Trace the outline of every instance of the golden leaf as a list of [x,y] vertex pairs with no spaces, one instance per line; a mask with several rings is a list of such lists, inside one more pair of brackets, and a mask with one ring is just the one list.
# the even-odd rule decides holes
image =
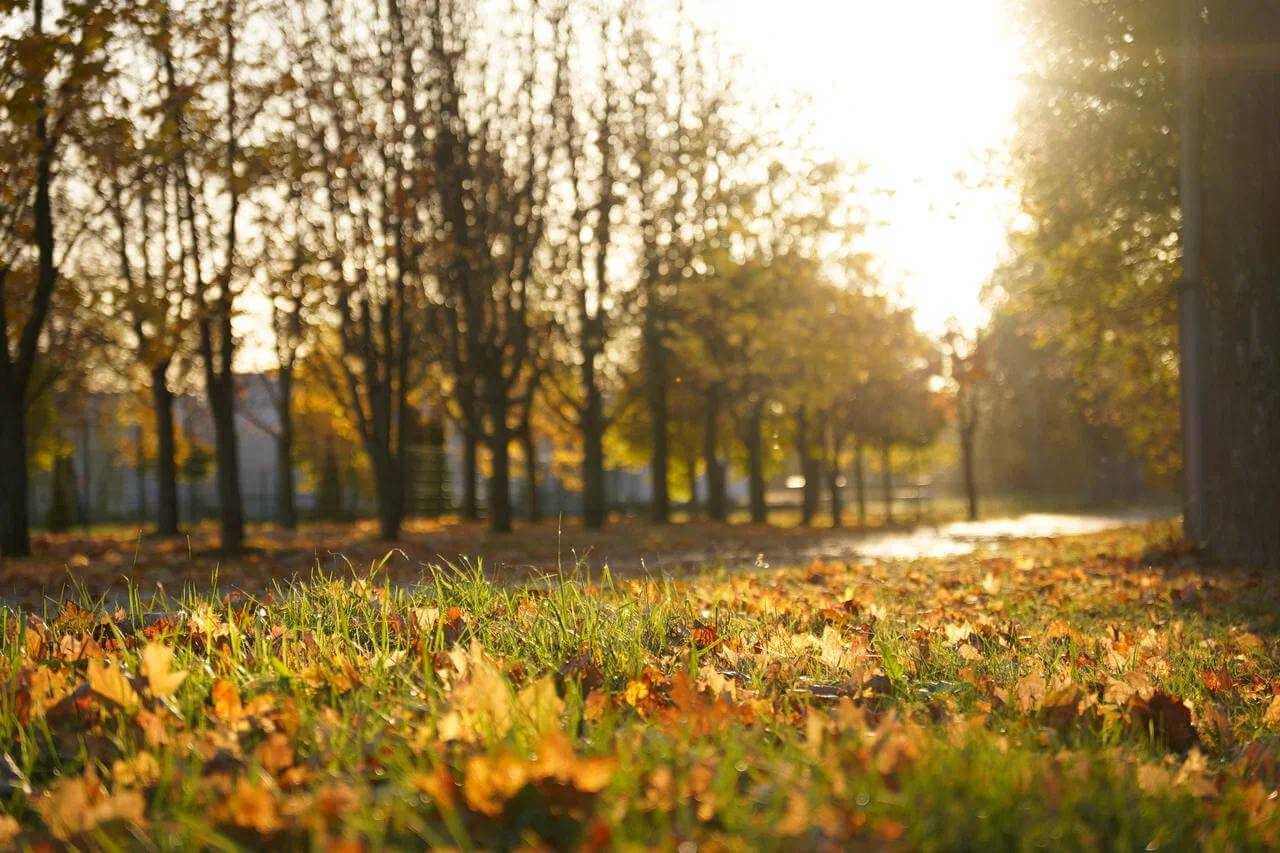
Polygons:
[[216,718],[225,723],[235,723],[243,717],[243,706],[238,689],[234,684],[224,679],[218,679],[213,684],[211,690],[211,699],[213,707],[213,714]]
[[139,697],[125,675],[112,660],[89,660],[87,677],[90,688],[99,695],[127,709],[135,708],[139,703]]
[[140,671],[147,680],[149,689],[153,696],[160,698],[172,695],[187,677],[187,670],[172,670],[174,651],[161,643],[149,642],[142,651]]

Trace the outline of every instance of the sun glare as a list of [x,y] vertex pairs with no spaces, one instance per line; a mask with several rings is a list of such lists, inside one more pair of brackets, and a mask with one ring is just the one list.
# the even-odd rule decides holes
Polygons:
[[1018,43],[1006,11],[1007,0],[903,0],[891,3],[869,0],[794,0],[782,6],[770,0],[706,0],[707,9],[744,61],[763,98],[776,98],[795,91],[806,97],[817,144],[839,156],[867,164],[875,227],[869,236],[870,248],[880,257],[885,283],[900,288],[908,302],[916,306],[922,327],[937,332],[952,317],[971,328],[983,318],[978,292],[1001,256],[1017,199],[1004,185],[1004,157],[1017,98]]

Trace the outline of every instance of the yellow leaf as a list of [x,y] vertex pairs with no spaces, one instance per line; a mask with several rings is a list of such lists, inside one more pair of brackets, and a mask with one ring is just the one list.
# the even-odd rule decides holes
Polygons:
[[544,676],[527,685],[518,692],[517,704],[536,732],[543,733],[558,729],[561,715],[565,708],[564,702],[558,695],[554,681],[550,676]]
[[528,780],[527,768],[519,758],[505,752],[494,756],[474,756],[467,761],[463,791],[468,804],[473,810],[492,817],[496,816],[502,812],[506,802],[522,788]]
[[89,660],[87,677],[90,688],[99,695],[127,709],[132,709],[138,705],[140,699],[126,676],[112,660]]
[[174,655],[173,650],[157,642],[149,642],[143,650],[141,657],[142,661],[140,671],[147,680],[150,693],[159,698],[167,697],[175,692],[188,675],[187,670],[172,670]]
[[213,708],[213,715],[224,723],[236,723],[243,715],[243,706],[238,689],[233,683],[223,679],[218,679],[212,684],[211,697]]

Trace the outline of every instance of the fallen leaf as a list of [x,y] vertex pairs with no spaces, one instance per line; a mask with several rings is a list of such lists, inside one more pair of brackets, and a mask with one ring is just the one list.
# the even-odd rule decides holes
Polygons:
[[161,643],[149,642],[142,651],[140,672],[147,680],[149,689],[153,696],[163,698],[173,694],[183,682],[188,674],[186,670],[172,670],[174,651]]

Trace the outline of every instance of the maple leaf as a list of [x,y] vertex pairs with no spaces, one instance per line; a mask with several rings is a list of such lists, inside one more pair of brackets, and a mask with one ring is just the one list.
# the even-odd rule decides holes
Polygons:
[[100,696],[109,700],[126,709],[132,709],[138,706],[139,698],[129,680],[114,661],[94,659],[89,661],[87,675],[88,684],[93,691]]
[[140,672],[147,680],[149,690],[154,697],[163,698],[173,694],[186,678],[188,674],[186,670],[174,670],[172,666],[174,651],[161,643],[149,642],[142,650]]

